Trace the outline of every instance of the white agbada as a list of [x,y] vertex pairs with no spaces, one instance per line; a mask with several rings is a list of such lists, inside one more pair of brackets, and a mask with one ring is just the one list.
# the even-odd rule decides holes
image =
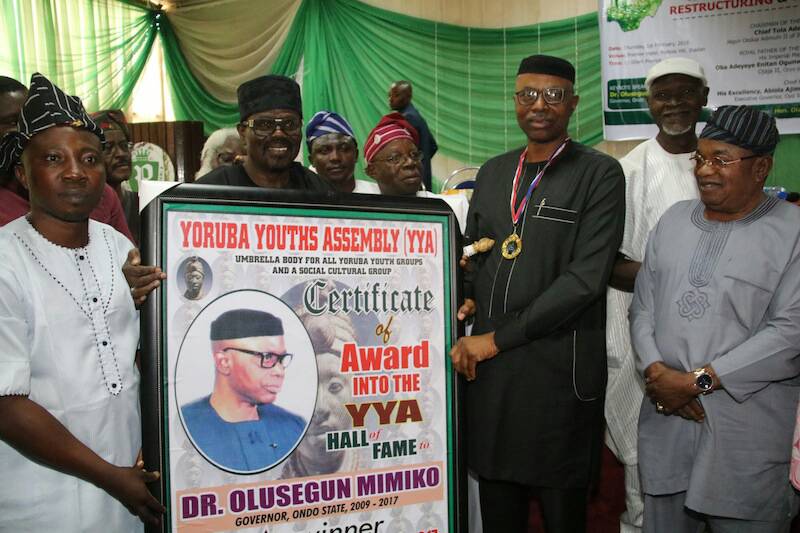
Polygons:
[[[640,144],[620,160],[626,179],[626,216],[624,234],[620,252],[632,261],[643,262],[648,235],[666,210],[679,201],[698,198],[698,192],[690,153],[672,154],[664,150],[656,140],[652,138]],[[624,464],[636,464],[637,422],[643,394],[643,384],[635,368],[635,359],[630,340],[628,310],[633,294],[609,288],[607,299],[607,310],[608,380],[605,412],[609,434],[609,445]]]
[[[467,214],[469,207],[469,202],[465,196],[458,194],[438,194],[427,191],[418,191],[415,196],[425,198],[436,198],[441,199],[447,203],[456,216],[462,235],[465,231]],[[371,183],[364,180],[356,180],[356,187],[353,193],[372,194],[381,194],[379,186],[375,183]]]
[[[625,466],[626,510],[621,518],[620,533],[632,533],[640,531],[643,509],[643,503],[638,475],[637,438],[639,411],[643,396],[643,383],[635,367],[635,357],[630,338],[628,312],[633,294],[609,288],[607,294],[607,317],[606,336],[608,355],[608,379],[605,409],[607,424],[607,445]],[[620,252],[630,259],[639,262],[643,261],[648,235],[665,211],[680,200],[698,198],[698,192],[690,153],[672,154],[664,150],[656,139],[652,138],[640,144],[620,160],[626,179],[626,216],[624,234]]]
[[[132,243],[110,226],[89,220],[89,245],[74,250],[50,243],[22,217],[0,229],[0,376],[0,395],[25,395],[49,411],[76,437],[105,460],[120,466],[133,466],[141,444],[139,401],[139,373],[133,362],[138,339],[138,317],[121,268]],[[42,531],[97,533],[142,531],[142,523],[114,498],[92,484],[31,461],[0,440],[0,532]]]

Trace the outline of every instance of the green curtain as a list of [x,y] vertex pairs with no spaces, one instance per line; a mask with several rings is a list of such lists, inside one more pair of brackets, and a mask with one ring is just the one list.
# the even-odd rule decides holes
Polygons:
[[175,116],[177,120],[199,120],[204,122],[204,128],[207,135],[220,128],[231,126],[239,121],[237,105],[221,101],[206,91],[198,81],[190,69],[184,57],[170,21],[168,17],[161,15],[159,19],[159,30],[164,56],[164,63],[169,82]]
[[[362,141],[381,116],[389,111],[386,96],[390,82],[405,78],[414,84],[414,103],[428,122],[442,153],[469,164],[480,164],[489,157],[521,144],[525,140],[516,125],[511,97],[517,65],[522,57],[537,52],[559,55],[572,61],[578,67],[577,89],[583,100],[572,122],[572,136],[591,145],[601,140],[600,69],[598,24],[595,14],[545,24],[507,29],[474,29],[410,17],[370,6],[355,0],[305,0],[298,10],[295,20],[271,72],[295,76],[301,62],[305,118],[322,109],[335,110],[347,118]],[[179,118],[202,117],[209,131],[230,124],[235,118],[235,106],[210,97],[195,80],[167,23],[162,25],[167,70],[171,83],[176,113]]]
[[790,191],[795,191],[800,192],[800,172],[797,171],[800,166],[800,135],[782,135],[774,156],[774,166],[766,182],[767,186],[781,186]]
[[153,12],[130,3],[117,0],[2,0],[0,17],[0,72],[27,84],[32,74],[38,71],[52,80],[67,92],[80,96],[88,110],[125,107],[146,63],[156,35]]
[[480,164],[490,157],[522,144],[525,138],[516,125],[512,96],[517,67],[521,58],[537,52],[561,56],[577,65],[577,91],[583,100],[572,120],[572,135],[582,142],[595,143],[601,139],[599,34],[596,15],[592,14],[556,22],[510,29],[479,29],[462,27],[414,18],[375,8],[354,0],[307,0],[303,79],[304,113],[308,116],[320,109],[334,109],[348,119],[360,139],[364,139],[381,115],[388,112],[387,93],[392,81],[404,78],[414,85],[414,104],[429,124],[442,153],[469,164]]
[[271,70],[288,34],[302,0],[207,0],[180,1],[180,8],[168,10],[166,14],[181,46],[181,51],[190,69],[205,90],[220,100],[230,103],[236,102],[236,89],[241,84]]
[[[401,15],[352,0],[303,0],[270,72],[299,77],[303,84],[304,112],[306,119],[320,109],[336,110],[350,120],[361,143],[382,114],[388,111],[386,94],[391,81],[404,78],[414,83],[414,102],[427,121],[438,142],[441,153],[468,164],[480,164],[489,157],[524,143],[524,138],[516,125],[511,94],[518,61],[524,56],[538,52],[558,55],[572,61],[577,67],[577,90],[582,99],[571,123],[571,136],[590,145],[602,141],[602,118],[599,33],[595,14],[531,26],[502,29],[468,28]],[[35,70],[44,73],[69,92],[81,96],[88,109],[125,107],[141,74],[157,33],[161,40],[177,120],[202,120],[207,133],[238,121],[237,105],[212,96],[191,70],[169,18],[161,11],[144,9],[131,0],[0,0],[0,72],[26,82]],[[768,183],[800,191],[800,135],[783,136]]]

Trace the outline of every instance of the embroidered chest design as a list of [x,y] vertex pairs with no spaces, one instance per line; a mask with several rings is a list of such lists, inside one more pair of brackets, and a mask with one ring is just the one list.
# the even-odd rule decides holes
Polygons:
[[[23,237],[15,233],[15,236],[41,270],[57,284],[75,304],[80,313],[85,317],[94,339],[99,364],[107,391],[114,396],[123,391],[123,383],[107,316],[111,302],[115,292],[114,275],[111,276],[109,285],[103,293],[96,270],[90,259],[88,247],[69,250],[73,261],[71,266],[76,269],[80,282],[79,290],[71,290],[45,263]],[[118,263],[107,232],[103,231],[102,235],[109,263],[103,268],[111,268]]]
[[680,316],[689,321],[701,319],[711,304],[708,294],[701,289],[707,286],[712,278],[731,232],[732,224],[722,223],[704,230],[692,257],[687,278],[692,288],[686,290],[676,302]]

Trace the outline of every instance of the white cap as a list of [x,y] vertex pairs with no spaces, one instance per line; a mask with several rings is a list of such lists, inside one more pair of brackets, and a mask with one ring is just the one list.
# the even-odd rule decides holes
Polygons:
[[681,74],[700,79],[703,83],[703,87],[707,85],[707,81],[702,66],[697,62],[691,59],[678,57],[674,57],[663,60],[649,69],[645,82],[648,92],[654,80],[660,77],[671,74]]

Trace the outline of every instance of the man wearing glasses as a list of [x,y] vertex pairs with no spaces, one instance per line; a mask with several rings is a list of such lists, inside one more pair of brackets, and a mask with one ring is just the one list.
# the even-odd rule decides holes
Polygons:
[[779,139],[775,118],[748,106],[722,106],[713,114],[700,135],[694,161],[700,199],[678,202],[665,212],[648,238],[644,261],[637,276],[631,310],[631,337],[649,399],[640,406],[638,452],[644,502],[643,531],[677,533],[702,531],[787,532],[798,505],[798,496],[788,481],[794,422],[800,388],[800,227],[800,212],[792,204],[763,194],[763,185],[773,165],[773,154]]
[[210,395],[181,407],[183,421],[187,431],[198,450],[208,459],[223,469],[235,472],[258,472],[273,466],[292,450],[303,434],[306,424],[302,418],[274,404],[282,388],[286,370],[294,357],[286,350],[282,321],[270,313],[248,309],[236,309],[221,314],[211,325],[210,338],[215,370],[215,384]]
[[196,181],[201,184],[323,191],[332,190],[330,185],[295,160],[300,148],[302,137],[302,108],[300,88],[292,79],[277,75],[267,75],[246,82],[237,89],[238,102],[241,121],[236,127],[244,144],[247,155],[242,165],[221,166]]
[[603,403],[606,382],[605,319],[605,291],[622,235],[624,216],[624,175],[616,160],[569,139],[568,123],[578,104],[573,65],[558,57],[536,55],[521,60],[514,91],[517,122],[527,138],[524,146],[489,160],[479,171],[467,221],[466,243],[489,237],[497,244],[488,252],[471,257],[465,281],[465,302],[458,311],[459,319],[476,316],[471,336],[462,337],[450,352],[455,368],[468,379],[466,398],[468,465],[478,474],[483,532],[524,533],[528,530],[529,498],[538,496],[548,533],[585,531],[588,488],[598,473],[603,434]]
[[421,162],[422,166],[422,180],[425,190],[432,191],[432,179],[431,160],[438,150],[438,146],[435,139],[429,129],[427,123],[412,103],[412,96],[413,90],[411,82],[404,80],[392,82],[388,94],[389,108],[400,113],[417,131],[419,135],[418,146],[423,155]]
[[707,101],[708,89],[702,66],[694,60],[676,57],[663,60],[650,69],[645,80],[649,110],[658,129],[658,135],[642,143],[620,160],[626,179],[626,216],[624,237],[613,271],[607,298],[608,381],[605,412],[608,432],[607,443],[625,469],[626,510],[620,518],[620,533],[636,533],[641,531],[643,507],[637,460],[637,429],[640,407],[644,393],[644,384],[635,367],[635,357],[630,341],[628,314],[636,275],[643,261],[648,235],[663,213],[676,202],[699,197],[691,157],[697,146],[696,124]]
[[378,187],[372,186],[372,191],[365,187],[363,192],[373,192],[385,195],[425,197],[443,199],[455,213],[461,232],[465,229],[466,217],[469,205],[467,199],[460,195],[439,195],[422,189],[424,156],[419,145],[420,139],[417,130],[397,111],[384,116],[370,133],[364,145],[366,166],[365,173],[376,181]]
[[126,220],[128,226],[138,242],[140,238],[140,223],[138,194],[122,185],[130,179],[132,171],[132,162],[131,153],[133,145],[125,116],[121,110],[104,110],[92,114],[92,117],[104,131],[106,141],[103,147],[103,155],[106,167],[107,183],[116,193],[122,205]]

